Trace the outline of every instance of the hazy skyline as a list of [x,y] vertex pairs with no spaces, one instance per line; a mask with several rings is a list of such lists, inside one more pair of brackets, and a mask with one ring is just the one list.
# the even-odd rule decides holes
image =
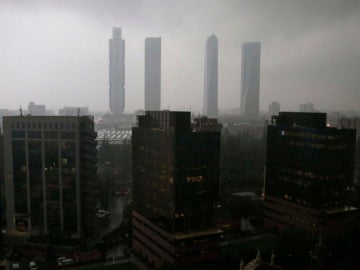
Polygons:
[[201,110],[203,105],[204,51],[203,45],[209,35],[213,33],[219,38],[219,109],[240,107],[241,43],[249,41],[259,41],[262,45],[260,89],[260,109],[266,111],[270,102],[279,100],[282,110],[297,110],[299,104],[311,102],[320,110],[359,109],[360,99],[360,0],[317,0],[313,1],[257,0],[236,1],[206,0],[191,1],[187,0],[166,1],[130,0],[123,1],[77,0],[48,1],[44,0],[1,0],[0,5],[0,87],[1,95],[0,108],[17,109],[20,104],[25,108],[30,100],[38,104],[45,104],[49,110],[66,106],[88,106],[90,110],[108,110],[108,40],[114,27],[121,27],[126,40],[125,60],[126,70],[125,80],[126,98],[125,111],[131,112],[144,106],[144,39],[149,36],[162,36],[162,107],[177,110]]

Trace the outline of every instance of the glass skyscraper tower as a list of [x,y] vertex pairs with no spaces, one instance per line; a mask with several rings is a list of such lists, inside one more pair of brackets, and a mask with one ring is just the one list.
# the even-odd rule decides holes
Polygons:
[[261,44],[258,42],[247,42],[242,45],[242,61],[241,68],[242,66],[241,77],[241,102],[240,107],[241,115],[250,118],[254,118],[258,117],[259,111],[259,98],[260,76],[260,56]]
[[109,103],[110,111],[115,114],[118,114],[124,111],[125,105],[125,49],[125,41],[122,37],[122,33],[121,28],[114,27],[112,34],[113,34],[112,39],[109,40]]
[[217,117],[218,111],[218,38],[213,34],[206,40],[205,55],[204,90],[204,114],[209,117]]
[[150,37],[145,39],[145,100],[145,110],[153,110],[157,111],[161,109],[161,37]]

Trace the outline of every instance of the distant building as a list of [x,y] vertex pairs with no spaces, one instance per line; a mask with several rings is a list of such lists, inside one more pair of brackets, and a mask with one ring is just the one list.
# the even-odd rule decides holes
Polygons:
[[0,127],[4,126],[3,125],[3,117],[6,116],[12,116],[19,115],[19,110],[14,110],[4,109],[0,109]]
[[204,114],[210,118],[217,117],[218,113],[218,38],[213,34],[207,38],[205,50],[205,60],[204,83]]
[[360,138],[360,118],[358,117],[340,117],[340,118],[338,121],[338,128],[356,129],[356,137],[357,139]]
[[305,112],[312,113],[317,111],[314,108],[314,107],[313,103],[307,103],[305,104],[300,104],[299,107],[299,112]]
[[209,262],[217,259],[219,255],[220,239],[220,231],[214,228],[214,207],[218,201],[219,178],[220,131],[199,131],[195,132],[191,131],[190,112],[152,111],[148,111],[145,115],[138,118],[138,126],[133,128],[132,135],[133,196],[134,208],[132,219],[133,235],[133,249],[146,259],[147,263],[158,268],[165,262],[178,265],[188,265]]
[[223,125],[216,120],[218,119],[213,118],[201,117],[197,117],[199,118],[194,118],[192,125],[193,130],[198,131],[217,131],[221,132],[222,126]]
[[119,114],[123,112],[125,107],[125,41],[122,37],[122,33],[121,28],[114,27],[112,33],[112,39],[109,40],[109,88],[109,103],[110,111],[115,114]]
[[4,159],[6,202],[7,231],[23,231],[29,234],[51,234],[66,235],[73,238],[80,238],[87,237],[92,231],[95,214],[96,178],[96,149],[94,123],[90,117],[64,116],[10,116],[4,118],[4,154],[8,158]]
[[269,104],[268,111],[268,117],[270,120],[272,116],[277,116],[279,114],[280,110],[280,106],[279,102],[271,102],[273,103]]
[[145,110],[161,110],[161,37],[150,37],[145,39],[145,106]]
[[46,106],[44,105],[38,105],[33,102],[30,102],[28,106],[28,113],[33,116],[45,116],[46,114]]
[[293,227],[317,235],[321,230],[327,238],[332,235],[341,235],[354,220],[357,209],[351,207],[349,198],[353,181],[354,169],[355,129],[338,129],[326,127],[326,113],[308,113],[280,112],[279,116],[274,116],[271,123],[267,128],[267,145],[265,191],[265,217],[264,226],[272,230],[281,231]]
[[242,45],[242,62],[241,69],[242,67],[241,76],[241,102],[240,107],[241,115],[248,118],[257,118],[259,114],[259,100],[260,78],[260,56],[261,44],[258,42],[247,42]]
[[132,114],[123,113],[118,115],[111,114],[107,114],[103,115],[101,119],[96,123],[96,126],[97,130],[104,129],[128,130],[130,130],[134,126],[136,122],[135,116],[136,115]]
[[83,107],[68,107],[66,106],[61,109],[59,109],[58,114],[60,116],[82,116],[89,115],[89,110],[87,106]]
[[130,142],[131,138],[131,132],[130,128],[129,130],[123,129],[125,130],[118,130],[113,128],[111,129],[101,129],[97,131],[97,136],[96,141],[99,142],[104,141],[104,140],[110,143],[111,144],[122,144]]

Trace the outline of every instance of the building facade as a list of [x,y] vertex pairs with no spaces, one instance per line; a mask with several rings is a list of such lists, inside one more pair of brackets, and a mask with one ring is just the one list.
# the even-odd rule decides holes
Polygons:
[[89,115],[89,110],[87,106],[83,107],[69,107],[65,106],[61,109],[59,109],[58,114],[60,116],[84,116]]
[[125,107],[125,41],[122,37],[122,32],[121,28],[114,27],[112,33],[112,39],[109,40],[109,107],[111,112],[115,114],[119,114],[123,112]]
[[305,112],[312,113],[317,111],[314,108],[314,104],[312,103],[306,103],[304,104],[300,104],[299,107],[299,112]]
[[274,116],[271,123],[267,128],[267,142],[265,192],[265,217],[264,226],[272,230],[282,231],[290,227],[304,230],[315,235],[321,231],[328,236],[336,232],[339,236],[346,226],[354,221],[356,210],[352,206],[349,198],[353,181],[354,167],[355,129],[338,129],[326,127],[326,113],[300,113],[280,112],[279,116]]
[[204,83],[204,114],[210,118],[217,117],[218,113],[218,38],[213,34],[207,38],[205,50],[205,60]]
[[93,119],[89,117],[31,116],[10,116],[4,118],[4,161],[6,201],[6,211],[7,227],[9,231],[21,231],[31,233],[52,234],[57,233],[77,238],[85,237],[91,232],[95,210],[96,182],[96,145]]
[[269,104],[268,109],[268,117],[270,120],[272,116],[277,116],[279,114],[280,110],[280,106],[279,102],[273,102]]
[[343,116],[338,119],[338,127],[341,128],[356,129],[356,138],[359,139],[360,137],[360,118],[358,117],[351,117],[353,118]]
[[242,116],[249,118],[257,118],[259,114],[259,100],[260,78],[260,59],[261,43],[257,42],[247,42],[242,45],[241,80],[241,92],[240,111]]
[[46,106],[44,105],[35,104],[34,102],[30,102],[28,105],[28,112],[30,115],[37,116],[45,116],[46,114]]
[[145,115],[138,118],[138,126],[133,128],[132,134],[133,158],[133,195],[134,207],[132,225],[133,223],[133,248],[147,259],[149,263],[159,268],[164,262],[182,265],[207,262],[217,259],[220,241],[219,235],[220,231],[214,228],[214,206],[218,200],[219,180],[219,165],[220,131],[199,131],[195,132],[191,131],[190,112],[148,111]]
[[145,110],[151,110],[156,111],[161,109],[161,37],[150,37],[145,39],[145,100]]

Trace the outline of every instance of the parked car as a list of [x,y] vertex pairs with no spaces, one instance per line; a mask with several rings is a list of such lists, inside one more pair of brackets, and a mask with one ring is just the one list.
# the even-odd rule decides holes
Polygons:
[[74,262],[72,258],[60,257],[57,260],[58,267],[59,266],[63,266],[70,265],[74,264]]
[[30,261],[29,264],[29,269],[32,270],[37,270],[38,269],[36,263],[34,261]]

